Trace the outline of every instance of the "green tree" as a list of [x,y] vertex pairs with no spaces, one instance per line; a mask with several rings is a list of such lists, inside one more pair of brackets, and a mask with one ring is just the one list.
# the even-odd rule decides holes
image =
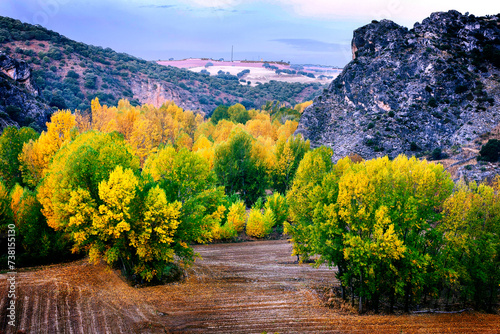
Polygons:
[[443,235],[443,248],[441,254],[442,277],[447,287],[452,291],[458,291],[464,301],[474,301],[476,307],[492,311],[498,297],[498,289],[500,282],[500,198],[498,191],[498,183],[493,187],[483,184],[477,185],[473,183],[468,186],[461,182],[452,196],[448,198],[444,205],[446,215],[442,223],[438,228]]
[[0,137],[0,178],[2,178],[6,184],[7,188],[11,189],[16,183],[22,184],[22,180],[20,168],[19,155],[21,154],[24,143],[26,143],[30,140],[35,140],[38,138],[39,134],[35,132],[32,128],[24,127],[20,129],[11,126],[4,129],[2,134]]
[[272,176],[274,189],[283,194],[290,189],[291,185],[300,162],[308,150],[309,152],[310,145],[309,141],[304,141],[301,135],[296,137],[293,136],[287,139],[285,138],[279,138],[276,144],[275,157],[276,155],[276,164],[272,171]]
[[138,175],[139,160],[132,152],[132,148],[125,142],[122,135],[115,132],[106,134],[90,131],[78,136],[73,142],[64,146],[56,153],[49,166],[46,175],[38,189],[38,198],[43,207],[42,211],[47,219],[48,225],[55,229],[63,229],[70,224],[70,218],[65,205],[70,199],[74,191],[81,189],[87,191],[89,196],[99,205],[101,204],[98,194],[98,187],[101,182],[108,179],[110,174],[118,165],[130,169]]
[[231,136],[229,140],[219,145],[216,149],[215,153],[214,170],[220,183],[225,187],[226,193],[231,194],[239,193],[241,198],[244,200],[247,206],[251,206],[257,199],[263,195],[268,184],[268,180],[265,163],[257,158],[253,152],[252,148],[254,140],[251,135],[243,131],[239,131]]
[[12,217],[16,227],[17,234],[18,256],[18,265],[37,265],[61,261],[70,257],[71,241],[60,231],[55,231],[47,225],[45,218],[41,212],[41,205],[37,199],[34,191],[22,187],[17,184],[11,191],[11,200],[10,204],[12,211]]
[[478,160],[480,160],[492,162],[496,162],[499,160],[500,156],[500,140],[496,139],[490,139],[486,144],[482,146],[480,152],[479,151],[480,157],[479,155]]
[[244,124],[249,120],[251,119],[249,112],[245,109],[247,108],[241,104],[238,103],[228,108],[227,113],[228,111],[229,119],[232,121],[236,123],[240,123]]
[[6,233],[8,228],[7,225],[12,223],[12,212],[10,206],[10,199],[9,192],[2,179],[0,179],[0,233]]
[[215,125],[218,124],[219,121],[223,119],[229,119],[228,106],[223,105],[219,105],[214,111],[212,114],[211,118],[211,122],[215,124]]
[[268,208],[273,212],[275,219],[275,224],[278,226],[283,226],[284,222],[288,219],[288,205],[286,199],[286,197],[278,193],[274,193],[274,194],[268,197],[265,206],[266,210]]

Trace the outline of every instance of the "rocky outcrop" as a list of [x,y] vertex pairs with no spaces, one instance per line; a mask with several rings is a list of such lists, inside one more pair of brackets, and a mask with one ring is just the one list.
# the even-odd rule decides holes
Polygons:
[[135,98],[142,104],[150,104],[158,108],[168,101],[173,101],[180,107],[186,110],[192,110],[204,114],[205,112],[195,96],[192,93],[173,84],[168,82],[162,82],[151,80],[145,81],[131,81],[131,89]]
[[20,61],[11,57],[0,52],[0,71],[5,74],[12,79],[17,82],[23,84],[28,91],[35,96],[39,96],[39,92],[32,80],[31,71],[31,67],[24,61]]
[[4,127],[12,125],[17,126],[30,126],[39,131],[45,129],[45,124],[48,120],[53,110],[42,100],[38,96],[38,90],[31,77],[31,68],[23,61],[19,61],[0,52],[0,133]]
[[343,71],[303,114],[297,132],[311,140],[311,146],[325,145],[333,148],[335,159],[356,153],[367,159],[383,155],[395,156],[402,153],[421,155],[428,154],[437,148],[444,150],[470,143],[481,134],[489,131],[500,122],[499,98],[500,94],[500,16],[478,17],[463,15],[454,10],[444,13],[434,13],[421,23],[416,23],[413,29],[408,29],[386,20],[373,22],[354,31],[352,43],[353,59]]

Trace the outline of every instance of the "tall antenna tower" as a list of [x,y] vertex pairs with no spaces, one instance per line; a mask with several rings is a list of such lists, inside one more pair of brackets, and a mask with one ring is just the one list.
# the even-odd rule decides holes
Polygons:
[[234,47],[232,44],[231,57],[231,62],[233,62],[233,51]]

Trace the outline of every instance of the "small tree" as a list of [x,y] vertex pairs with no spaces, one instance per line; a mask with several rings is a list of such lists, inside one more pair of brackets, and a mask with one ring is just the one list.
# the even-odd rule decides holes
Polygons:
[[272,227],[274,226],[275,222],[274,214],[270,208],[265,209],[264,214],[260,209],[256,208],[252,208],[249,214],[247,223],[246,230],[247,235],[252,236],[258,238],[263,238],[269,235],[272,231]]

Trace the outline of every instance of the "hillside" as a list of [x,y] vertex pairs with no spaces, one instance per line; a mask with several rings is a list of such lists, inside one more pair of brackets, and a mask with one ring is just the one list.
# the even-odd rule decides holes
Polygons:
[[434,13],[428,18],[408,29],[386,20],[379,22],[375,21],[354,31],[352,42],[353,59],[343,71],[303,114],[297,132],[311,140],[312,146],[326,145],[333,148],[335,160],[355,152],[366,159],[384,155],[394,157],[402,153],[409,155],[430,156],[433,151],[440,150],[450,156],[462,154],[462,146],[476,151],[491,135],[491,131],[500,123],[499,99],[500,95],[500,15],[476,18],[472,15],[463,15],[455,10],[444,13]]
[[118,53],[108,48],[93,46],[71,40],[53,31],[5,17],[0,17],[0,50],[13,58],[25,61],[32,69],[33,82],[37,85],[40,91],[40,98],[46,101],[51,107],[87,110],[90,106],[90,101],[97,96],[102,103],[115,106],[120,98],[128,98],[133,105],[149,103],[158,107],[167,100],[172,100],[183,109],[200,110],[210,114],[218,104],[233,104],[239,102],[248,107],[259,107],[269,100],[277,100],[292,104],[313,98],[322,88],[319,83],[309,84],[278,82],[274,81],[254,87],[240,85],[236,76],[214,77],[170,66],[164,66],[122,53]]

